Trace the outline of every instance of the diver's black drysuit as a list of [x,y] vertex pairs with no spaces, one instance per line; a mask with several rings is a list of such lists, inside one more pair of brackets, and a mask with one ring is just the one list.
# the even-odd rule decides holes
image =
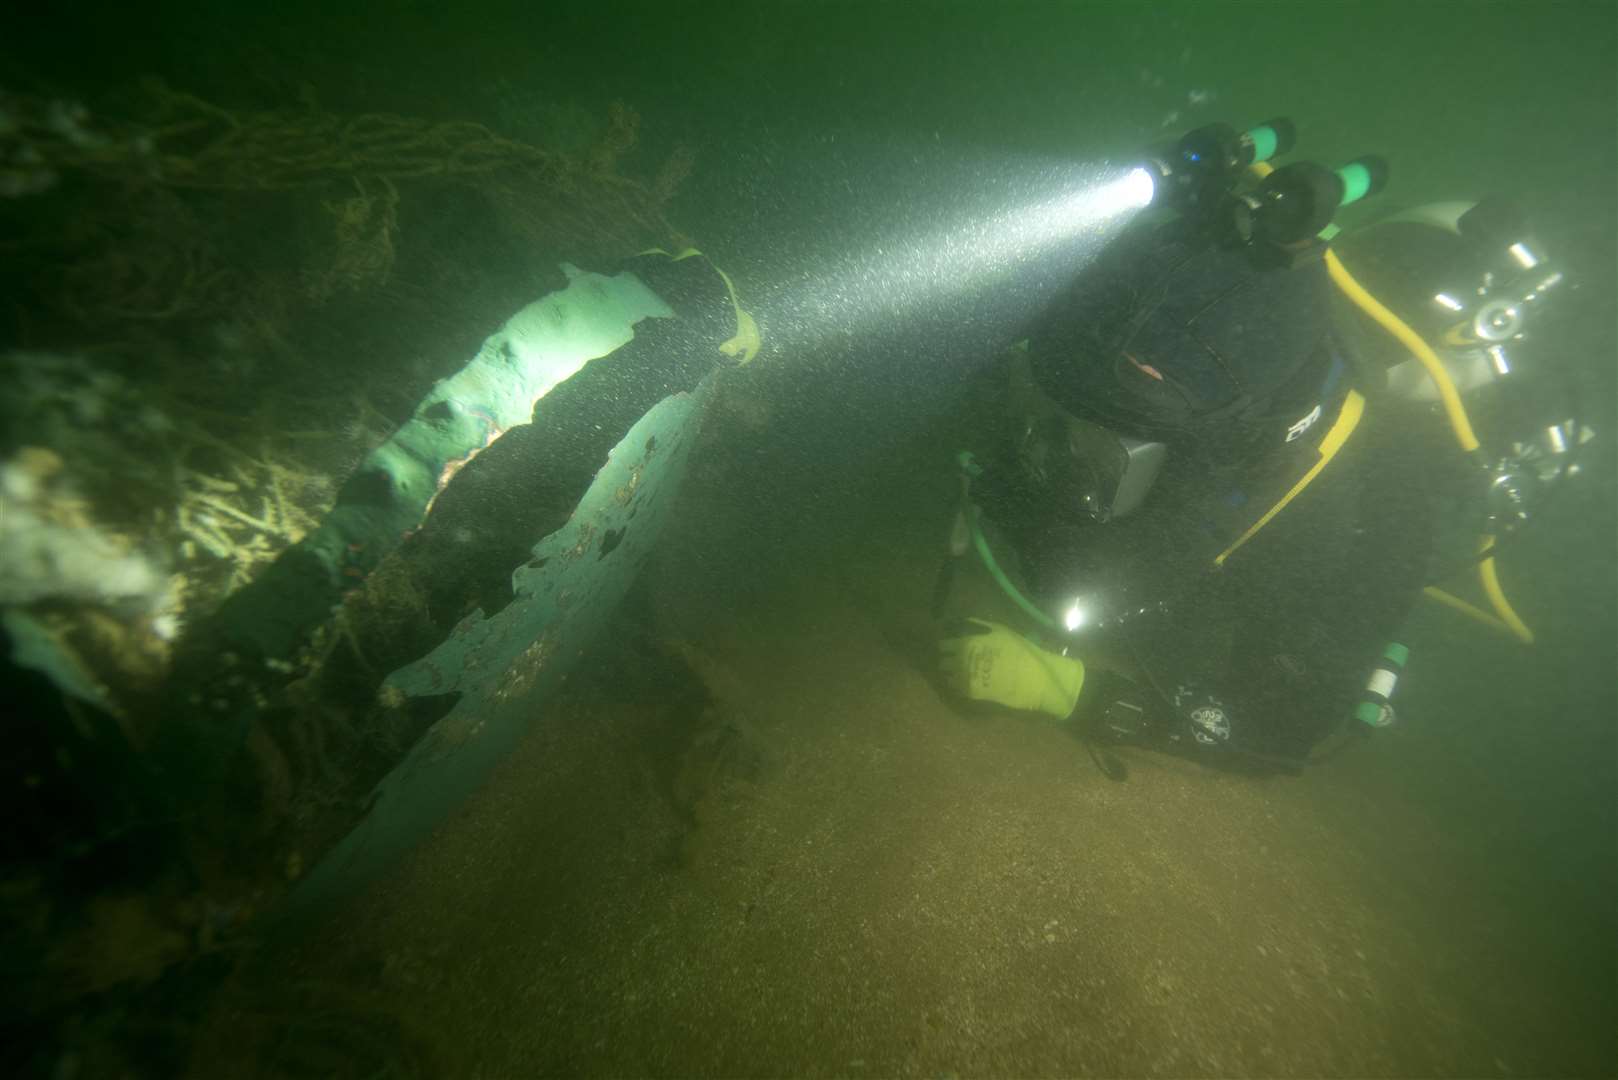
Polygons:
[[[1030,483],[1011,444],[991,456],[984,510],[1014,543],[1036,600],[1052,611],[1098,575],[1112,583],[1114,617],[1092,639],[1133,660],[1130,679],[1091,668],[1074,715],[1088,725],[1116,715],[1119,700],[1135,706],[1147,734],[1260,760],[1297,761],[1350,715],[1374,662],[1396,633],[1428,577],[1436,516],[1455,456],[1431,414],[1388,399],[1360,400],[1355,387],[1380,385],[1380,372],[1364,372],[1344,346],[1344,321],[1360,317],[1336,296],[1318,252],[1289,266],[1159,227],[1112,246],[1029,336],[1027,360],[1035,382],[1065,412],[1124,434],[1168,444],[1168,460],[1141,508],[1101,525],[1073,508],[1054,468]],[[1256,532],[1237,543],[1338,441],[1341,449]]]

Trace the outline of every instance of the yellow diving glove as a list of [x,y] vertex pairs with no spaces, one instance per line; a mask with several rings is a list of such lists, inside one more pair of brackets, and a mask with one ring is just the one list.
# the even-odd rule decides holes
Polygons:
[[1065,720],[1075,708],[1086,674],[1083,662],[1038,647],[1004,625],[977,619],[966,619],[960,636],[946,637],[939,642],[940,669],[948,686],[969,699],[994,703],[1011,708],[1037,711]]

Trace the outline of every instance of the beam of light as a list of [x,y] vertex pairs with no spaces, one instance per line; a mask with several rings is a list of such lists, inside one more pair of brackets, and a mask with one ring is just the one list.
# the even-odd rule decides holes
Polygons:
[[1088,239],[1084,254],[1093,254],[1123,225],[1126,213],[1142,208],[1150,199],[1149,189],[1142,195],[1138,178],[1133,172],[1107,182],[1078,185],[1074,190],[1027,205],[1009,207],[995,214],[953,224],[918,236],[894,250],[872,252],[871,277],[882,274],[887,286],[879,290],[899,299],[973,290],[984,282],[1009,276],[1056,245]]
[[773,306],[794,324],[789,335],[804,346],[825,335],[859,333],[883,321],[894,322],[939,311],[939,306],[972,302],[975,317],[993,317],[989,309],[1013,309],[1013,296],[1032,306],[1036,293],[1047,298],[1066,285],[1153,197],[1153,181],[1146,169],[1101,165],[1030,170],[1027,176],[988,176],[980,190],[970,193],[979,205],[961,205],[970,199],[920,191],[906,208],[866,236],[864,244],[784,285]]

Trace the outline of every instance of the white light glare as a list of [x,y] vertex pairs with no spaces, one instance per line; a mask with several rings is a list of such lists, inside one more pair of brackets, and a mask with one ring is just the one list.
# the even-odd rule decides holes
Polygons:
[[1503,347],[1499,345],[1493,345],[1486,350],[1491,359],[1498,374],[1503,376],[1511,373],[1507,355]]
[[1099,205],[1098,212],[1107,215],[1124,211],[1141,209],[1151,204],[1155,194],[1155,180],[1151,172],[1143,167],[1135,167],[1119,180],[1104,186],[1094,195]]
[[1064,627],[1069,632],[1073,632],[1083,627],[1087,620],[1087,614],[1076,600],[1064,614]]
[[1463,305],[1453,298],[1443,293],[1439,293],[1434,296],[1435,302],[1448,309],[1455,312],[1459,312],[1463,310]]
[[1539,264],[1539,260],[1522,242],[1512,243],[1508,249],[1511,254],[1524,269],[1530,269]]

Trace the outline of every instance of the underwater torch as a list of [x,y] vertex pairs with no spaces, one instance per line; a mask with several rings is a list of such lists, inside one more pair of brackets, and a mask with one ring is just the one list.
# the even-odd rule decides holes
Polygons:
[[1296,128],[1290,119],[1275,118],[1242,133],[1226,123],[1213,123],[1186,133],[1174,143],[1160,145],[1149,150],[1140,168],[1153,180],[1152,205],[1192,216],[1222,203],[1247,167],[1290,151],[1296,141]]
[[[1151,185],[1150,206],[1175,212],[1202,227],[1215,240],[1237,246],[1252,244],[1284,249],[1304,246],[1329,225],[1336,210],[1382,190],[1388,180],[1388,164],[1381,156],[1363,156],[1333,171],[1312,162],[1298,162],[1271,170],[1266,162],[1293,149],[1297,130],[1290,119],[1279,117],[1242,132],[1225,123],[1213,123],[1186,133],[1175,142],[1154,147],[1132,174],[1147,177]],[[1254,172],[1262,176],[1255,185],[1251,183]]]

